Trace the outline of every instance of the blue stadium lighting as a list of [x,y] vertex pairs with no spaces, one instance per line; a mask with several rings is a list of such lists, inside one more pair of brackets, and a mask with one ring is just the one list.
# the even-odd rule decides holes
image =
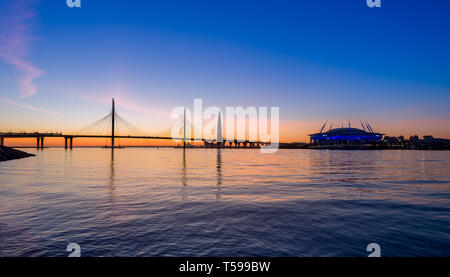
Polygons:
[[377,143],[381,141],[384,134],[379,133],[375,132],[368,122],[362,123],[363,129],[353,128],[350,126],[350,122],[348,128],[338,128],[332,129],[330,128],[327,132],[323,132],[327,124],[327,121],[321,128],[319,133],[310,134],[310,142],[313,144],[370,144]]

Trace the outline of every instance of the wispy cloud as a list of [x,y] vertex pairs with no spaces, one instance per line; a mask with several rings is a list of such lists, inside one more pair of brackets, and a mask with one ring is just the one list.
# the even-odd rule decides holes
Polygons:
[[28,109],[33,111],[51,114],[56,115],[61,115],[60,113],[53,111],[48,110],[25,104],[17,102],[13,100],[6,98],[0,98],[0,102],[6,104],[17,107]]
[[29,53],[31,43],[34,39],[32,35],[32,23],[36,16],[35,6],[39,0],[22,0],[18,1],[10,1],[2,7],[3,10],[0,15],[0,59],[14,66],[21,74],[19,81],[19,90],[21,98],[29,97],[37,92],[37,88],[33,81],[34,79],[39,77],[45,73],[43,71],[26,59]]

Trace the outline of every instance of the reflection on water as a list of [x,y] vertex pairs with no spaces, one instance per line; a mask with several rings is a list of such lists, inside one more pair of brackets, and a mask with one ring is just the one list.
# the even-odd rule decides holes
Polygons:
[[183,187],[182,188],[182,198],[183,200],[187,200],[187,195],[185,192],[186,189],[185,188],[187,185],[187,177],[186,160],[186,149],[183,149],[182,152],[182,173],[181,182]]
[[220,197],[222,181],[222,166],[221,149],[217,149],[217,160],[216,164],[217,172],[217,188],[216,199],[219,199]]
[[111,151],[110,167],[109,184],[109,192],[111,205],[115,204],[114,203],[114,177],[115,173],[114,168],[114,151]]
[[450,241],[450,152],[440,151],[343,151],[281,150],[274,154],[261,154],[256,150],[216,149],[178,149],[128,148],[111,151],[107,149],[48,149],[37,152],[37,157],[0,163],[0,256],[66,256],[65,248],[70,241],[80,244],[84,256],[366,256],[365,248],[368,243],[375,242],[381,244],[383,256],[448,256]]

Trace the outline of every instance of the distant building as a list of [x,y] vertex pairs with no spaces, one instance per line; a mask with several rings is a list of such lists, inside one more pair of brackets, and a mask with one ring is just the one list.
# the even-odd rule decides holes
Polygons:
[[323,132],[328,122],[326,122],[321,129],[319,133],[310,134],[310,144],[327,144],[331,145],[342,144],[375,144],[381,142],[383,138],[384,134],[378,133],[373,130],[369,123],[365,122],[366,123],[361,122],[362,129],[354,128],[350,126],[346,127],[332,129],[332,124],[327,132]]
[[390,148],[399,149],[411,149],[432,150],[450,150],[450,139],[434,138],[433,136],[429,135],[424,136],[421,140],[417,135],[413,135],[409,139],[405,140],[403,136],[397,137],[384,136],[383,140],[383,144]]

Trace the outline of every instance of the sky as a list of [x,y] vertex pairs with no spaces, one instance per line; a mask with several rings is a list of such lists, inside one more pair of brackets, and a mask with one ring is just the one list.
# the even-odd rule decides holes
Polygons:
[[280,107],[280,141],[308,141],[307,135],[318,131],[326,120],[337,126],[349,122],[358,127],[360,119],[369,121],[375,130],[390,135],[431,135],[450,139],[450,2],[446,0],[382,0],[382,8],[368,8],[365,0],[280,1],[246,0],[140,1],[110,0],[81,0],[82,8],[68,8],[65,0],[0,0],[0,130],[52,131],[73,132],[110,113],[111,97],[116,99],[118,114],[148,134],[161,134],[167,131],[173,122],[170,118],[171,110],[179,105],[192,108],[195,98],[202,98],[204,106],[230,107]]

